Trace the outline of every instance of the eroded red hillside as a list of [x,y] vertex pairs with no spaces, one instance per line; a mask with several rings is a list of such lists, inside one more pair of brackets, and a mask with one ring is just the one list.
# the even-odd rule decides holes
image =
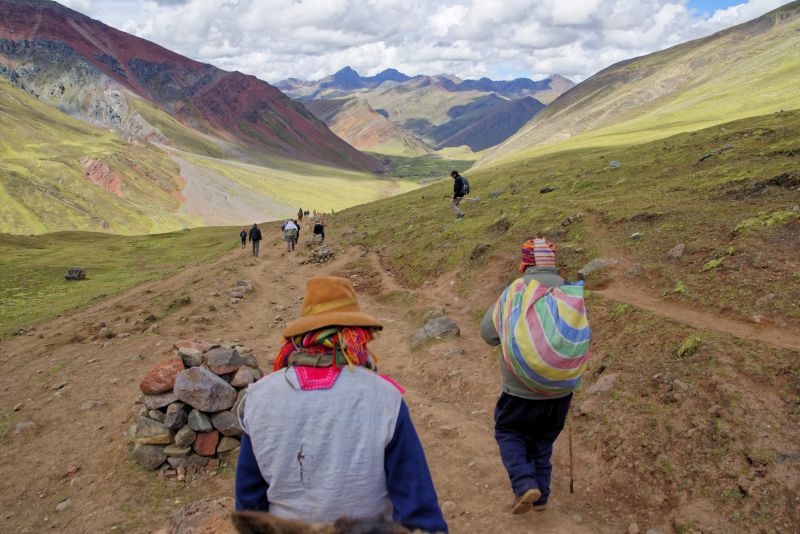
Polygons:
[[362,169],[378,168],[373,159],[358,151],[332,133],[325,125],[270,84],[238,72],[229,72],[187,58],[148,41],[115,29],[54,2],[27,0],[0,0],[0,61],[13,66],[20,60],[36,62],[36,52],[57,49],[60,54],[74,53],[80,56],[105,75],[134,93],[149,100],[194,128],[223,134],[226,138],[267,149],[296,159]]

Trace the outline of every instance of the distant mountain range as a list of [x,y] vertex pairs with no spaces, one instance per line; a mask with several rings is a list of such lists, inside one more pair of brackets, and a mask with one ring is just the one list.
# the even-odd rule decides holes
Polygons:
[[687,42],[659,52],[621,62],[604,69],[566,92],[533,118],[508,140],[490,150],[478,161],[478,165],[492,165],[506,160],[553,151],[592,146],[622,145],[649,141],[681,132],[691,131],[737,119],[800,107],[800,2],[795,1],[749,22],[722,31],[705,38]]
[[[363,77],[350,67],[346,67],[332,75],[316,81],[290,79],[279,82],[276,86],[305,105],[341,137],[360,149],[386,153],[419,154],[423,146],[435,149],[465,145],[477,152],[501,143],[526,123],[549,102],[575,85],[559,74],[539,81],[522,78],[509,81],[496,81],[485,78],[477,80],[463,80],[451,75],[409,76],[394,69],[387,69],[373,76]],[[317,103],[325,100],[359,100],[359,105],[338,106],[336,115],[325,113],[331,106]],[[362,112],[367,107],[394,124],[396,128],[380,127],[380,134],[373,131],[379,120]],[[372,135],[364,135],[364,130],[372,130]]]
[[362,77],[355,70],[348,66],[329,76],[317,81],[304,81],[292,78],[277,83],[276,87],[295,99],[308,100],[338,96],[360,89],[374,89],[387,82],[401,84],[413,80],[431,83],[434,78],[445,90],[452,92],[474,91],[486,93],[494,93],[509,98],[517,98],[531,96],[543,102],[548,102],[573,86],[573,82],[558,74],[542,80],[536,81],[526,78],[519,78],[508,81],[495,81],[485,77],[477,80],[463,80],[451,75],[426,76],[420,75],[411,77],[390,67],[373,76]]

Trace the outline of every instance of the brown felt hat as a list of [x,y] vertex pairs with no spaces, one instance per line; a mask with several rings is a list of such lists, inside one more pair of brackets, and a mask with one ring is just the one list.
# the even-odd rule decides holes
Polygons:
[[383,328],[383,326],[377,319],[361,311],[358,304],[356,293],[349,280],[338,277],[313,277],[308,279],[301,317],[289,324],[282,333],[284,338],[288,338],[325,327],[334,326],[354,326]]

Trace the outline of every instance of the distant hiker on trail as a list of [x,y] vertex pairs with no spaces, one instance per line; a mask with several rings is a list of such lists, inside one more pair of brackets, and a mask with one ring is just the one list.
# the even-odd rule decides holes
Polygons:
[[296,241],[299,233],[299,229],[297,225],[293,220],[289,219],[284,223],[282,227],[284,234],[284,240],[287,244],[287,251],[290,252],[295,249]]
[[255,222],[249,232],[249,240],[251,241],[253,249],[253,256],[258,258],[259,254],[260,242],[262,239],[262,235],[260,230]]
[[324,242],[325,234],[325,225],[324,220],[320,218],[316,221],[314,225],[313,230],[314,237],[319,239],[320,243]]
[[464,190],[464,181],[460,174],[455,169],[451,173],[451,177],[453,178],[454,182],[452,202],[452,208],[456,215],[456,219],[460,219],[465,216],[464,212],[460,209],[459,205],[466,193]]
[[297,220],[300,222],[302,222],[303,216],[305,215],[301,207],[298,211],[297,216]]
[[355,291],[348,279],[333,277],[312,277],[308,281],[300,318],[289,324],[283,332],[283,342],[275,360],[273,372],[249,387],[237,411],[243,431],[235,481],[236,510],[268,511],[276,516],[313,522],[332,522],[341,517],[358,519],[379,516],[392,519],[412,531],[447,532],[448,528],[442,514],[423,449],[402,396],[402,388],[390,379],[377,373],[376,360],[368,345],[383,327],[380,321],[360,310]]
[[244,250],[246,246],[247,236],[248,238],[248,233],[246,228],[243,228],[240,233],[239,235],[241,240],[241,249]]
[[590,354],[591,336],[583,304],[583,281],[568,285],[557,273],[555,252],[553,244],[541,237],[524,242],[521,252],[520,278],[511,283],[485,315],[481,323],[481,337],[491,346],[501,345],[503,356],[500,362],[502,377],[502,391],[494,412],[495,434],[503,463],[507,471],[515,497],[511,510],[516,515],[532,510],[544,511],[549,498],[552,467],[550,460],[555,440],[565,426],[573,391],[577,386]]

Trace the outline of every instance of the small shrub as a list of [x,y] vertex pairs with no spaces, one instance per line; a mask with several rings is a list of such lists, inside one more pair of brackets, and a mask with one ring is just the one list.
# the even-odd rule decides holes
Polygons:
[[615,321],[619,318],[626,314],[631,306],[626,303],[617,303],[612,309],[610,313],[610,318]]
[[701,335],[694,333],[685,338],[679,347],[677,351],[678,357],[682,358],[694,355],[698,350],[703,340],[702,339]]
[[719,267],[723,264],[724,257],[719,257],[721,258],[716,258],[709,261],[702,267],[702,272],[706,272],[715,269]]

